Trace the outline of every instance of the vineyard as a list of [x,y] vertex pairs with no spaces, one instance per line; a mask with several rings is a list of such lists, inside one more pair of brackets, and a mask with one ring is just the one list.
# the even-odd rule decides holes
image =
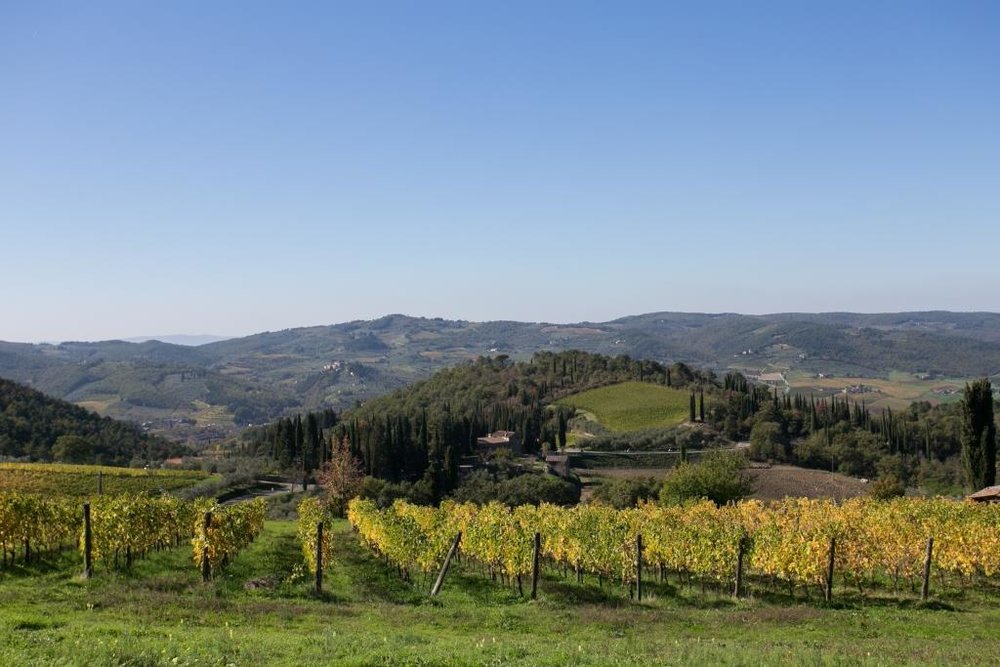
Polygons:
[[[942,501],[850,502],[842,505],[794,500],[772,505],[754,503],[718,508],[708,504],[615,511],[598,505],[573,508],[454,504],[433,508],[398,503],[387,510],[357,499],[350,505],[351,522],[331,517],[320,498],[301,501],[297,521],[266,521],[264,500],[228,505],[144,495],[62,500],[0,492],[0,635],[0,664],[515,664],[828,664],[831,651],[845,664],[929,663],[988,664],[996,654],[998,518],[993,508]],[[933,559],[934,601],[915,604],[904,586],[919,577],[927,537],[935,537]],[[832,539],[836,539],[837,604],[804,600],[800,591],[822,585]],[[733,577],[742,551],[748,596],[733,598]],[[541,574],[537,602],[525,603],[535,566],[536,532]],[[88,540],[93,566],[89,580],[84,574]],[[450,553],[454,562],[450,575],[440,576]]]
[[[753,501],[720,507],[708,502],[676,506],[646,505],[621,511],[600,505],[507,507],[496,503],[483,506],[446,502],[437,508],[398,502],[383,510],[369,500],[355,499],[349,505],[348,518],[364,544],[408,580],[412,572],[430,575],[440,570],[460,534],[458,556],[477,564],[488,574],[522,588],[522,577],[535,574],[536,556],[551,571],[582,581],[584,576],[594,576],[600,584],[617,582],[632,593],[642,575],[662,581],[672,575],[680,582],[724,585],[732,581],[737,570],[761,588],[828,589],[834,577],[860,593],[885,586],[897,591],[933,573],[939,586],[973,587],[1000,576],[1000,507],[944,500],[902,499],[886,502],[857,499],[838,504],[830,501],[791,499],[769,504]],[[94,561],[110,569],[130,568],[136,558],[190,541],[193,559],[207,581],[228,564],[262,532],[267,510],[263,499],[221,507],[211,500],[185,501],[173,497],[130,494],[95,497],[84,505],[72,498],[52,498],[17,492],[1,492],[0,497],[0,549],[3,566],[79,547],[89,567]],[[331,532],[321,533],[317,524],[335,522],[318,497],[300,503],[297,536],[307,569],[315,574],[335,560]]]
[[963,588],[1000,575],[1000,507],[942,500],[901,499],[886,503],[858,499],[839,504],[828,501],[793,499],[767,505],[752,501],[718,508],[709,502],[670,507],[648,504],[632,510],[616,510],[598,505],[582,505],[567,509],[549,505],[509,508],[496,504],[482,506],[447,503],[436,509],[410,505],[401,501],[382,511],[370,501],[356,499],[349,505],[349,519],[366,545],[406,576],[412,571],[430,573],[442,566],[452,540],[461,532],[461,555],[481,565],[490,575],[521,585],[522,577],[532,573],[534,534],[540,534],[541,556],[549,566],[580,581],[585,574],[597,577],[599,582],[616,581],[631,589],[645,569],[661,580],[672,573],[685,582],[730,583],[738,567],[760,587],[827,587],[832,573],[860,591],[885,584],[897,590],[906,583],[915,584],[928,564],[940,583]]
[[47,498],[40,495],[0,491],[0,548],[3,566],[29,563],[43,555],[51,555],[79,547],[87,576],[92,573],[92,562],[101,562],[111,569],[131,568],[135,559],[144,557],[151,552],[179,546],[182,541],[190,540],[195,564],[209,576],[226,565],[262,531],[266,509],[263,498],[222,508],[210,500],[187,501],[168,496],[155,497],[130,494],[98,497],[84,504],[68,498]]
[[0,463],[0,488],[5,490],[65,496],[84,497],[100,493],[117,494],[164,493],[191,486],[208,478],[208,473],[188,470],[149,470],[104,466],[30,463]]

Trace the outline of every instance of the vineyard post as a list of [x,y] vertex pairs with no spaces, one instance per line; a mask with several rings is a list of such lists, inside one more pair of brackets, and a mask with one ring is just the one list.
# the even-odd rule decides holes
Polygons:
[[927,541],[926,551],[923,574],[923,579],[921,595],[921,600],[927,601],[929,593],[930,573],[932,560],[933,544],[933,537],[929,537]]
[[540,562],[540,547],[541,537],[539,532],[535,532],[533,542],[532,580],[530,599],[534,600],[537,596],[537,591],[539,578]]
[[84,528],[84,563],[83,578],[90,579],[92,575],[92,536],[90,504],[85,502],[83,506]]
[[643,547],[641,534],[637,534],[636,537],[636,597],[637,601],[641,601],[642,597],[642,549]]
[[316,532],[317,536],[316,541],[316,565],[315,586],[316,594],[320,596],[322,592],[323,566],[323,537],[324,525],[322,520],[317,523]]
[[212,515],[212,511],[206,511],[204,515],[203,531],[204,533],[204,543],[202,555],[202,576],[203,582],[208,582],[211,578],[211,564],[209,558],[209,548],[208,543],[209,531],[211,527]]
[[103,472],[98,470],[97,481],[97,491],[98,495],[103,495]]
[[439,592],[442,586],[451,561],[460,543],[462,533],[460,530],[456,535],[456,536],[443,564],[436,581],[431,591],[431,597],[436,596]]
[[829,603],[832,599],[832,593],[835,561],[836,539],[835,537],[831,537],[830,543],[825,594],[825,600]]
[[743,570],[745,551],[745,537],[740,537],[738,544],[737,561],[735,582],[734,593],[733,592],[734,597],[739,598],[742,596],[742,588]]

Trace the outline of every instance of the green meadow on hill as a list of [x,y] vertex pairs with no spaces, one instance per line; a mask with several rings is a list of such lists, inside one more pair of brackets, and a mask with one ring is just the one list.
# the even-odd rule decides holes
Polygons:
[[690,392],[643,382],[625,382],[567,396],[559,400],[557,404],[574,408],[612,432],[627,432],[645,429],[675,426],[686,420],[689,414]]

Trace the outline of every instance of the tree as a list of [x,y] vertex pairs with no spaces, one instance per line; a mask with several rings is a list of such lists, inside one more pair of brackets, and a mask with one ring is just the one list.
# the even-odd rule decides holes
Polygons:
[[599,484],[593,493],[592,500],[606,504],[618,509],[624,509],[637,506],[640,501],[653,500],[658,496],[660,484],[654,477],[634,479],[612,479]]
[[772,421],[764,419],[755,420],[750,436],[750,452],[753,457],[766,460],[783,460],[783,450],[781,442],[781,435],[780,426]]
[[994,421],[992,388],[990,382],[986,377],[966,385],[961,402],[962,426],[962,460],[966,473],[967,483],[973,491],[996,484],[996,426]]
[[689,421],[694,422],[696,419],[696,398],[693,389],[690,394],[689,405]]
[[560,409],[558,412],[558,444],[560,449],[565,449],[567,442],[567,435],[568,417],[566,411]]
[[303,469],[307,473],[319,467],[320,463],[319,459],[320,457],[321,442],[319,423],[316,414],[310,412],[307,416],[305,424],[305,448],[303,454]]
[[720,505],[740,500],[753,493],[753,482],[746,470],[746,460],[741,453],[725,452],[708,453],[701,462],[694,464],[680,463],[667,477],[660,492],[660,501],[664,504],[676,504],[695,499],[706,498]]
[[323,467],[318,476],[318,480],[326,495],[327,502],[333,513],[338,516],[344,516],[348,502],[360,492],[363,482],[364,474],[361,462],[352,455],[349,438],[333,439],[330,459]]
[[52,456],[57,461],[67,463],[85,463],[92,459],[94,447],[91,441],[83,437],[74,435],[61,435],[56,440],[52,450]]

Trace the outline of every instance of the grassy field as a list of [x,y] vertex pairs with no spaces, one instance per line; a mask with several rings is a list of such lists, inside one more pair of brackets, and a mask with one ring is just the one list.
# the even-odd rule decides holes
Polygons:
[[29,464],[13,463],[0,463],[0,489],[82,497],[97,494],[99,479],[102,492],[107,494],[170,491],[191,486],[208,478],[208,473],[200,471],[164,470],[147,470],[102,466],[33,463]]
[[842,396],[845,388],[863,385],[867,392],[848,394],[852,400],[861,401],[876,411],[884,408],[905,409],[911,402],[924,400],[936,403],[959,400],[965,380],[954,378],[922,379],[909,373],[892,372],[886,377],[873,378],[836,376],[820,378],[800,372],[793,371],[786,374],[786,378],[795,393],[812,394],[818,398],[833,395]]
[[908,591],[902,598],[857,598],[846,588],[835,590],[836,601],[829,605],[808,599],[755,592],[753,598],[735,601],[723,593],[671,583],[648,585],[648,599],[634,603],[616,586],[599,586],[589,579],[581,585],[546,571],[538,600],[530,602],[463,563],[455,565],[439,598],[432,600],[425,594],[430,582],[421,576],[409,585],[360,548],[345,522],[334,525],[336,555],[321,599],[311,594],[292,522],[269,522],[262,536],[233,562],[223,577],[203,586],[186,547],[154,554],[125,575],[100,569],[90,582],[78,578],[76,556],[65,555],[50,563],[0,574],[0,664],[9,665],[609,665],[690,664],[735,665],[776,664],[840,665],[929,664],[993,664],[1000,645],[998,594],[947,594],[921,606]]
[[211,405],[200,400],[192,401],[192,405],[196,411],[192,416],[199,425],[216,424],[232,424],[234,416],[225,406],[217,405]]
[[626,382],[568,396],[560,400],[560,404],[588,413],[604,427],[614,432],[625,432],[643,429],[673,426],[683,422],[689,415],[689,393],[659,385],[636,382]]

